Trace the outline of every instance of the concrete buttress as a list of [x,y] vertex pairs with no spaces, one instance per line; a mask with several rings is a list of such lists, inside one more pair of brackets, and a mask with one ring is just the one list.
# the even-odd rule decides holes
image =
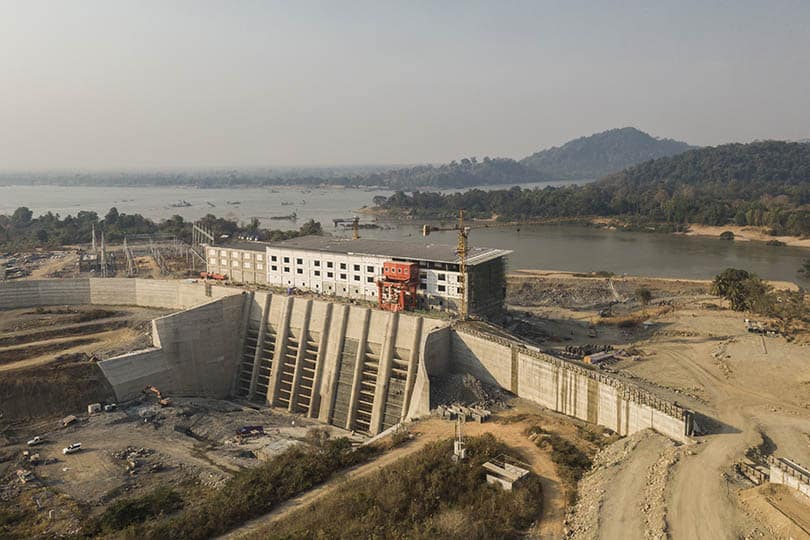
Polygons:
[[259,372],[262,359],[262,352],[266,331],[267,319],[270,306],[270,296],[269,294],[265,296],[265,301],[262,312],[258,333],[257,344],[253,362],[253,368],[248,396],[248,400],[253,400],[255,396],[258,377]]
[[321,384],[323,379],[324,367],[326,360],[328,344],[332,319],[332,315],[334,304],[328,303],[325,308],[325,312],[320,330],[320,337],[316,361],[315,372],[313,379],[313,395],[307,415],[310,418],[316,418],[319,416],[321,401]]
[[274,358],[272,366],[270,380],[268,385],[267,398],[267,403],[273,406],[275,403],[285,358],[286,345],[289,335],[291,314],[294,300],[292,296],[286,296],[285,301],[275,345]]
[[349,407],[345,428],[352,431],[356,416],[363,369],[366,351],[371,311],[367,307],[363,312],[362,328],[355,362],[354,373],[350,398],[348,403]]
[[389,379],[391,375],[391,371],[394,349],[396,341],[399,318],[399,313],[393,312],[389,316],[380,364],[377,376],[377,381],[375,389],[374,404],[372,411],[370,431],[371,435],[375,435],[382,431],[383,417],[388,393]]
[[290,397],[288,408],[288,412],[297,412],[298,395],[304,356],[305,356],[308,342],[309,328],[311,316],[313,301],[310,299],[306,301],[304,315],[301,330],[301,335],[299,341],[291,386]]

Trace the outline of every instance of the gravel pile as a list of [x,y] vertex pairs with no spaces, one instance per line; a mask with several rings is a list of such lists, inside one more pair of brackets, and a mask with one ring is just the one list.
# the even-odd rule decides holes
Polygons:
[[449,405],[458,404],[470,407],[478,407],[493,411],[502,410],[508,406],[509,394],[496,386],[485,383],[468,374],[451,374],[446,377],[431,379],[431,410],[441,405]]

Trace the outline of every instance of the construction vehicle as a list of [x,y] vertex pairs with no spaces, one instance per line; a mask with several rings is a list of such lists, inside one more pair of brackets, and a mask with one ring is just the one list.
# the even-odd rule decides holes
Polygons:
[[166,407],[171,406],[172,402],[171,398],[165,396],[156,387],[151,385],[147,385],[142,392],[149,394],[150,392],[155,394],[161,407]]
[[62,449],[63,455],[65,455],[72,454],[80,451],[82,447],[81,443],[74,443]]
[[262,436],[264,435],[264,430],[263,426],[244,426],[237,429],[236,438],[237,442],[241,443],[244,439]]
[[223,274],[204,271],[200,273],[200,278],[205,280],[209,279],[217,281],[223,281],[227,280],[227,276]]
[[66,427],[70,425],[75,422],[76,422],[77,418],[75,415],[69,415],[61,420],[62,427]]

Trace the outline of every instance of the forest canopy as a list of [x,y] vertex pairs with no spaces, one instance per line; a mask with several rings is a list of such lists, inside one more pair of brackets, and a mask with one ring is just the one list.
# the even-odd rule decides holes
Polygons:
[[453,215],[463,207],[471,217],[517,220],[559,218],[616,217],[638,222],[669,224],[674,227],[691,223],[714,225],[732,224],[768,227],[774,234],[802,236],[810,234],[810,144],[769,141],[747,144],[734,144],[691,150],[679,155],[649,161],[586,185],[524,189],[516,187],[506,190],[470,190],[458,193],[397,192],[379,206],[421,217],[445,218]]

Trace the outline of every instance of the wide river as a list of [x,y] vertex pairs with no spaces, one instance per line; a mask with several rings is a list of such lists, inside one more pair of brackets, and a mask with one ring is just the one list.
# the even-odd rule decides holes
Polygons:
[[[794,281],[809,287],[810,282],[798,279],[797,272],[803,259],[810,257],[810,249],[768,246],[759,242],[729,242],[715,239],[652,233],[634,233],[567,225],[526,225],[519,227],[494,227],[474,230],[470,235],[471,244],[513,250],[509,260],[510,268],[530,268],[575,271],[599,271],[668,277],[709,278],[726,267],[744,268],[768,279]],[[101,217],[114,205],[122,213],[139,213],[157,220],[178,214],[188,219],[195,219],[209,213],[242,221],[258,216],[265,228],[296,228],[305,220],[313,218],[321,222],[326,231],[347,234],[343,229],[333,229],[332,219],[353,217],[353,211],[365,205],[372,206],[372,197],[392,192],[351,189],[252,188],[227,189],[24,186],[0,187],[0,214],[11,214],[18,206],[27,206],[37,215],[50,211],[65,216],[83,210],[97,211]],[[361,231],[363,236],[407,241],[455,244],[455,234],[451,232],[434,233],[429,238],[421,238],[419,223],[380,222],[382,229]],[[269,218],[293,214],[297,214],[297,222]],[[174,207],[184,201],[191,206]]]

